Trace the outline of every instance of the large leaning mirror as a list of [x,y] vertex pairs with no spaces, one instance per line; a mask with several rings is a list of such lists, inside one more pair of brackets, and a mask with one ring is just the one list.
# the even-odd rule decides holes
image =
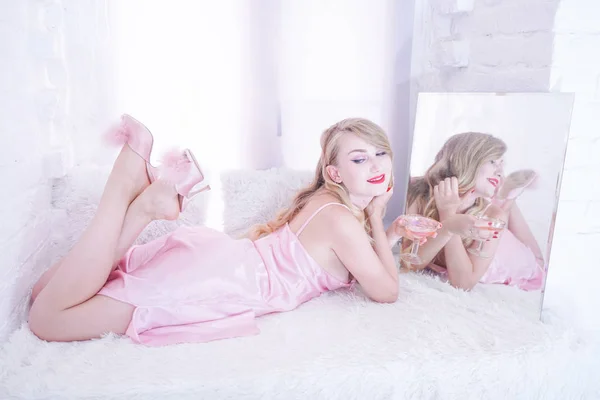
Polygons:
[[551,249],[555,215],[570,124],[573,96],[568,94],[534,93],[497,94],[492,93],[421,93],[418,98],[410,166],[410,179],[406,196],[405,225],[414,240],[404,240],[400,256],[402,272],[431,274],[458,288],[469,290],[502,290],[528,299],[527,305],[539,315]]

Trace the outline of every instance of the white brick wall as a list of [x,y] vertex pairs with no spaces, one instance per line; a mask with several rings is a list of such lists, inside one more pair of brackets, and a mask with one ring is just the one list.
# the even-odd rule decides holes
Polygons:
[[595,289],[600,277],[597,258],[591,251],[600,241],[600,114],[600,2],[592,0],[423,0],[417,1],[413,47],[412,76],[413,111],[416,104],[416,94],[421,91],[529,92],[534,91],[574,92],[576,97],[553,246],[545,305],[574,317],[573,321],[587,327],[600,327],[596,308],[600,306],[600,296]]
[[554,51],[550,89],[555,91],[576,93],[562,188],[556,224],[555,242],[547,285],[545,306],[563,310],[573,316],[573,322],[588,328],[600,329],[600,320],[598,312],[600,297],[597,287],[600,277],[597,249],[600,242],[600,146],[600,27],[600,3],[595,0],[562,0],[556,14],[554,29]]
[[[43,156],[50,141],[51,117],[59,102],[59,93],[47,84],[47,60],[56,60],[56,34],[46,28],[44,22],[37,20],[37,10],[26,2],[5,2],[0,2],[0,53],[1,57],[0,96],[0,159],[3,187],[0,197],[2,206],[0,217],[2,224],[0,231],[0,315],[0,338],[13,329],[23,313],[26,294],[35,269],[49,242],[50,214],[50,187],[43,168]],[[60,63],[55,61],[53,69],[60,69]]]
[[22,1],[0,1],[0,177],[3,188],[0,192],[0,315],[0,340],[19,325],[25,316],[29,291],[34,281],[48,265],[47,252],[50,245],[50,233],[52,225],[51,200],[52,179],[61,175],[70,160],[69,146],[74,143],[79,155],[76,160],[82,159],[96,146],[90,146],[89,136],[83,137],[78,133],[85,132],[98,120],[105,122],[108,108],[105,100],[111,85],[102,65],[106,43],[106,0],[98,0],[83,2],[72,0]]
[[416,3],[415,30],[413,46],[413,88],[418,91],[547,91],[553,56],[553,16],[561,0],[529,0],[525,2],[518,0],[421,0]]

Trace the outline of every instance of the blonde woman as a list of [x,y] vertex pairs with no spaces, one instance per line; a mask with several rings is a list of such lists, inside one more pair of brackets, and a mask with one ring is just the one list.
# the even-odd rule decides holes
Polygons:
[[[448,139],[436,156],[434,163],[426,172],[424,176],[413,179],[409,186],[407,201],[407,213],[423,215],[442,222],[443,226],[436,237],[431,239],[420,248],[419,255],[425,261],[420,265],[410,265],[409,269],[430,269],[445,275],[453,286],[469,290],[479,282],[513,285],[525,290],[536,290],[542,286],[544,274],[544,264],[541,251],[515,200],[519,193],[530,180],[523,178],[522,174],[511,175],[507,181],[504,176],[502,158],[506,151],[505,143],[492,135],[474,132],[468,132],[455,135]],[[483,251],[491,256],[486,258],[469,253],[466,248],[476,245],[471,239],[467,239],[475,217],[484,214],[504,220],[507,224],[505,229],[493,232],[484,243]],[[503,198],[497,198],[500,192]]]
[[153,140],[150,132],[137,121],[125,115],[121,131],[126,140],[107,183],[95,217],[79,241],[64,259],[46,273],[34,287],[28,326],[38,337],[50,341],[74,341],[96,338],[107,332],[126,334],[135,342],[151,345],[207,341],[259,333],[254,318],[270,313],[288,311],[325,292],[348,287],[356,280],[369,298],[379,302],[395,302],[398,295],[398,276],[390,246],[400,238],[393,228],[386,234],[382,220],[386,205],[392,193],[392,152],[384,130],[366,119],[349,119],[338,122],[323,133],[321,139],[322,151],[312,184],[297,194],[290,207],[266,225],[256,227],[249,238],[236,240],[223,233],[203,227],[183,227],[150,243],[131,247],[134,240],[149,222],[155,219],[175,219],[192,190],[202,185],[203,177],[191,153],[186,152],[189,167],[181,174],[181,161],[169,170],[155,169],[148,162]]

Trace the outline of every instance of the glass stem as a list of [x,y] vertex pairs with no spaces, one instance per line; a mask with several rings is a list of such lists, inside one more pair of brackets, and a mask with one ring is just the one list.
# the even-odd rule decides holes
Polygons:
[[418,256],[419,245],[419,241],[413,241],[412,247],[411,250],[411,254],[415,256]]
[[479,242],[478,240],[477,252],[480,253],[483,251],[483,243],[484,243],[481,239]]

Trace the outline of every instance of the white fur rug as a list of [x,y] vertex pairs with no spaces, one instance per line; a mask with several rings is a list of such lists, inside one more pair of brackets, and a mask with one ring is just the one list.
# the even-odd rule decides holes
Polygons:
[[395,304],[383,305],[370,302],[358,293],[344,292],[322,296],[291,312],[259,318],[261,335],[202,344],[149,348],[133,344],[126,338],[109,337],[89,342],[62,344],[41,342],[25,326],[13,334],[0,350],[0,398],[52,399],[426,399],[597,399],[600,395],[598,347],[592,342],[585,342],[564,328],[545,325],[520,312],[529,305],[529,294],[505,287],[483,287],[470,293],[456,290],[442,282],[423,276],[404,274],[401,280],[401,296]]
[[[457,290],[436,279],[423,275],[401,274],[399,301],[393,304],[377,304],[367,300],[360,292],[343,291],[322,296],[288,313],[267,316],[259,319],[260,335],[201,344],[192,344],[153,348],[132,344],[129,339],[112,336],[81,343],[46,343],[33,336],[25,324],[0,346],[0,398],[45,399],[561,399],[600,399],[600,342],[572,331],[557,319],[551,324],[543,324],[537,320],[538,294],[523,292],[510,287],[481,285],[469,293]],[[273,215],[276,209],[286,203],[296,187],[310,179],[310,174],[278,170],[228,173],[223,178],[226,231],[240,234],[248,222],[258,222]],[[68,250],[93,212],[104,175],[75,172],[56,188],[55,208],[65,211],[56,219],[60,231],[51,258],[57,258]],[[198,199],[179,223],[151,225],[140,238],[142,242],[172,229],[178,224],[201,223],[205,216],[204,200]]]

